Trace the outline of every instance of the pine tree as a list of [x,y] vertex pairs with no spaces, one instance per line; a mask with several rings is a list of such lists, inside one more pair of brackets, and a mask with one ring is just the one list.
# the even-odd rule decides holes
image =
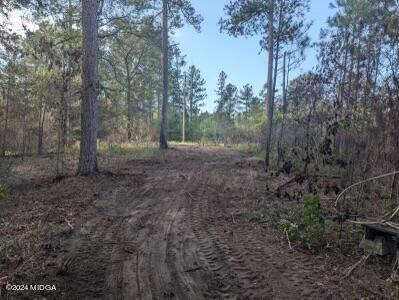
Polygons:
[[238,104],[242,107],[246,116],[248,115],[252,106],[255,105],[258,99],[254,96],[253,88],[250,84],[246,84],[239,92],[238,100]]
[[168,149],[168,127],[169,83],[169,23],[171,23],[175,29],[183,26],[182,21],[183,18],[190,24],[194,26],[195,29],[200,30],[200,25],[203,19],[200,15],[196,14],[195,10],[189,1],[185,0],[170,1],[166,0],[162,0],[162,48],[163,88],[162,106],[160,136],[160,149]]
[[276,85],[278,65],[280,57],[279,54],[283,46],[287,46],[296,43],[304,47],[310,42],[306,34],[311,24],[305,24],[304,17],[309,8],[309,0],[270,0],[266,1],[252,0],[235,0],[229,2],[225,7],[225,11],[227,15],[228,19],[221,19],[219,23],[221,31],[225,31],[230,35],[235,36],[262,35],[262,40],[260,41],[261,49],[268,50],[268,64],[266,108],[268,119],[268,126],[265,141],[266,144],[265,165],[266,170],[269,166],[269,159],[271,150],[275,89]]
[[86,0],[82,2],[82,25],[83,39],[82,43],[83,51],[82,76],[83,88],[81,128],[80,154],[79,163],[79,173],[82,175],[89,175],[98,171],[97,162],[97,101],[97,96],[99,84],[98,77],[98,21],[97,17],[98,9],[98,0]]
[[225,100],[225,90],[226,86],[227,74],[223,71],[221,71],[219,75],[217,86],[216,93],[218,97],[215,101],[216,105],[216,113],[218,114],[222,112],[225,104],[224,102]]
[[191,122],[194,116],[198,115],[200,111],[200,107],[204,104],[203,102],[206,96],[205,80],[201,77],[201,73],[199,69],[198,70],[193,64],[189,69],[187,73],[185,92],[187,96],[187,100],[189,116],[189,122]]

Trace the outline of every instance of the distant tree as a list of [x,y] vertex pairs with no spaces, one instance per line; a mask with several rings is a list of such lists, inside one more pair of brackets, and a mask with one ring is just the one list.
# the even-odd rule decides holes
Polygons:
[[162,0],[162,48],[163,86],[163,97],[161,118],[160,139],[160,149],[168,149],[168,116],[169,82],[169,21],[172,28],[178,28],[183,26],[182,21],[183,18],[190,24],[194,26],[195,29],[200,30],[200,25],[203,19],[200,15],[196,14],[195,10],[188,0],[173,0],[175,1]]
[[193,65],[189,69],[187,73],[185,92],[187,96],[187,100],[189,116],[190,123],[194,115],[198,115],[200,111],[200,107],[204,104],[203,102],[206,97],[205,79],[202,78],[200,70]]
[[218,79],[216,93],[218,97],[215,101],[216,105],[216,113],[219,113],[223,111],[224,102],[225,96],[225,90],[226,86],[227,74],[223,71],[221,71]]
[[224,101],[225,105],[224,110],[226,116],[228,120],[232,120],[234,117],[237,109],[238,95],[238,90],[236,86],[230,83],[226,85],[225,97]]
[[[102,81],[110,81],[111,78],[115,80],[118,86],[121,90],[125,99],[125,114],[127,118],[126,128],[128,141],[132,141],[136,125],[139,117],[140,107],[145,100],[151,101],[150,105],[152,109],[152,105],[153,96],[143,97],[139,97],[140,92],[147,93],[151,93],[158,79],[153,75],[160,71],[159,65],[160,53],[160,49],[154,43],[151,35],[149,36],[140,37],[124,32],[119,35],[112,37],[107,47],[103,51],[101,59],[105,62],[105,67],[110,68],[110,74],[107,74],[107,78],[102,77]],[[103,89],[107,88],[103,85]]]
[[318,146],[314,143],[315,129],[321,124],[317,124],[315,120],[315,116],[318,112],[317,110],[324,99],[324,90],[322,77],[318,74],[312,72],[308,72],[297,77],[291,82],[288,96],[290,100],[292,108],[291,113],[296,123],[294,126],[303,128],[304,136],[294,138],[294,145],[297,143],[301,143],[301,148],[303,150],[302,160],[304,164],[303,172],[307,175],[309,165],[313,159]]
[[220,29],[233,36],[261,35],[262,39],[260,42],[261,48],[267,50],[269,55],[268,62],[267,90],[266,107],[268,118],[268,125],[265,142],[266,142],[265,168],[269,168],[269,159],[271,150],[274,103],[274,97],[277,78],[278,62],[280,58],[280,52],[283,46],[291,45],[295,42],[303,47],[308,46],[309,40],[306,33],[311,24],[306,24],[304,20],[305,14],[309,8],[309,0],[271,0],[267,1],[249,0],[235,0],[230,2],[225,7],[225,11],[228,17],[227,19],[220,19]]
[[247,117],[249,113],[252,106],[256,104],[259,100],[254,94],[252,85],[246,84],[239,92],[238,100],[238,104],[243,108],[246,118]]
[[223,90],[218,91],[220,97],[217,101],[217,106],[216,113],[220,118],[224,118],[230,121],[232,121],[235,115],[236,109],[237,109],[238,97],[237,87],[231,83],[225,84],[224,80],[226,79],[224,71],[222,72],[219,81],[219,88],[217,89],[223,88]]
[[170,51],[171,62],[169,78],[170,78],[169,82],[170,96],[170,103],[180,121],[182,119],[183,103],[184,99],[185,77],[186,74],[184,70],[186,63],[185,56],[182,55],[180,49],[174,46]]
[[204,105],[204,100],[206,96],[205,80],[201,76],[200,70],[193,65],[184,73],[184,80],[182,89],[183,91],[183,111],[182,134],[185,140],[186,132],[187,118],[188,116],[189,133],[191,141],[194,137],[194,134],[196,130],[194,121],[197,121],[197,118],[200,112],[200,108]]

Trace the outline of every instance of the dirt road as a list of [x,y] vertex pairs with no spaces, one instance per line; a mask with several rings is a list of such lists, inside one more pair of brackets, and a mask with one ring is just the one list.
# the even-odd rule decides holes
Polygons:
[[237,167],[244,156],[236,153],[209,148],[179,148],[168,151],[159,161],[129,161],[122,167],[119,174],[114,176],[114,188],[101,193],[94,205],[76,227],[73,234],[59,245],[64,253],[58,259],[61,266],[56,278],[63,281],[66,288],[62,295],[67,299],[273,299],[329,298],[328,294],[318,283],[322,275],[315,271],[311,262],[305,257],[283,254],[278,244],[273,243],[264,231],[249,224],[237,223],[230,210],[238,205],[245,205],[245,201],[253,201],[246,196],[254,189],[255,170]]

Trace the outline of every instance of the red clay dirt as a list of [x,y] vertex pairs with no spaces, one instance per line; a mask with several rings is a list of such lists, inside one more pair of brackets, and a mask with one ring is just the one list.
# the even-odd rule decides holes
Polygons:
[[[64,191],[62,203],[55,206],[54,210],[46,215],[46,219],[62,224],[63,229],[41,237],[39,250],[34,258],[36,265],[11,260],[4,272],[0,261],[0,277],[10,272],[13,283],[38,283],[55,284],[58,291],[45,293],[46,299],[272,299],[333,299],[352,298],[355,289],[340,284],[339,279],[328,277],[329,270],[323,269],[322,257],[314,256],[298,251],[290,251],[286,242],[277,231],[234,218],[234,214],[241,209],[253,206],[256,201],[249,196],[258,187],[256,179],[261,170],[260,166],[239,167],[245,155],[219,148],[178,146],[163,153],[160,158],[153,160],[131,160],[123,163],[117,170],[91,178],[71,177],[33,192],[32,199],[46,199],[44,207],[51,207],[56,201],[48,200],[51,195],[59,195],[60,190]],[[33,298],[33,293],[8,293],[9,299],[22,297]],[[32,217],[32,223],[38,222],[37,218]]]

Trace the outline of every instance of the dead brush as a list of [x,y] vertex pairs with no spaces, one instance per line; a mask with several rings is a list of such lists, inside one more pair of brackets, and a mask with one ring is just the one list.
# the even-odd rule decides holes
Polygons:
[[4,200],[6,196],[8,181],[11,173],[11,169],[12,165],[9,159],[3,157],[1,158],[0,159],[0,205],[3,199]]

